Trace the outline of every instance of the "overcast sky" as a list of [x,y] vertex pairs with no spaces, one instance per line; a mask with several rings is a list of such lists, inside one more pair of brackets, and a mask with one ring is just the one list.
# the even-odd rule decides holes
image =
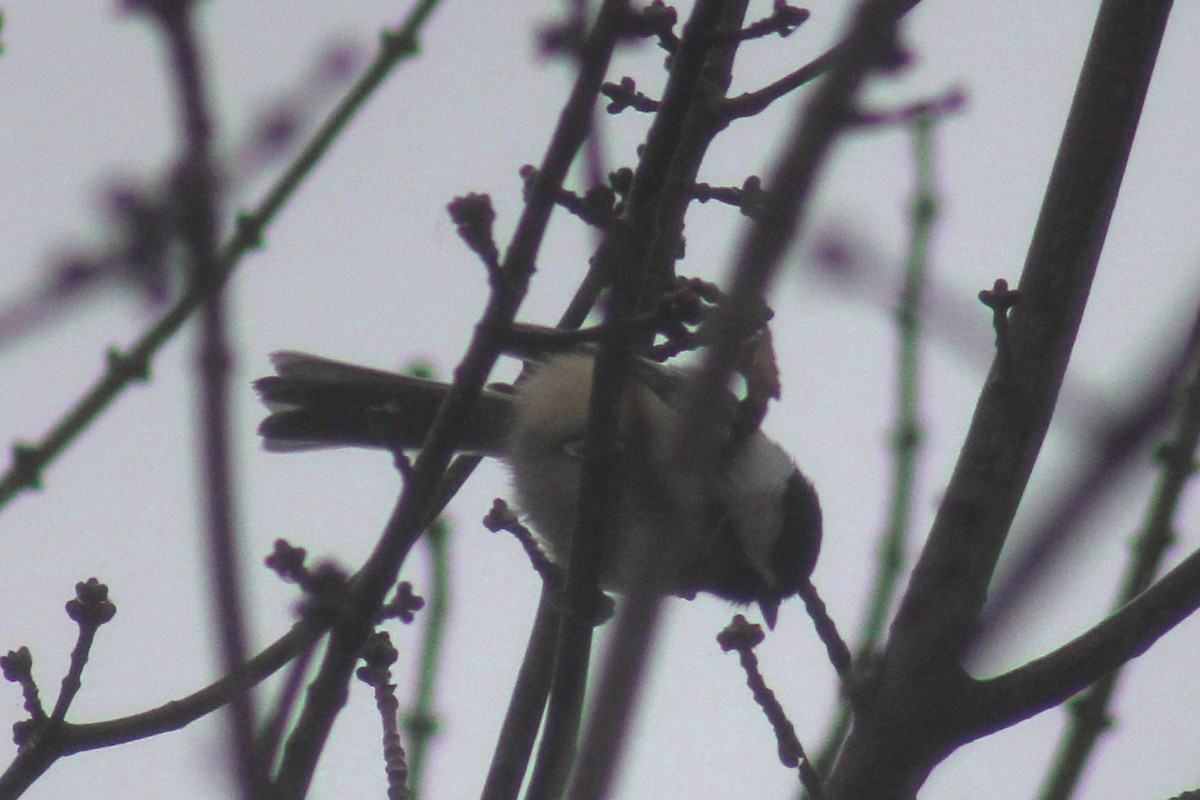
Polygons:
[[[388,82],[266,235],[266,248],[245,260],[230,287],[237,349],[235,415],[242,529],[256,643],[270,642],[289,626],[296,594],[258,565],[278,536],[349,566],[361,563],[387,518],[400,484],[386,454],[345,452],[282,456],[260,453],[254,429],[262,414],[249,387],[275,349],[301,349],[386,368],[424,357],[446,375],[460,357],[486,296],[484,270],[460,242],[443,208],[456,194],[490,192],[502,246],[520,210],[519,166],[540,160],[572,76],[564,65],[538,58],[532,32],[558,14],[556,3],[488,3],[447,1],[429,25],[422,54]],[[73,642],[74,626],[61,611],[76,582],[94,575],[109,583],[119,614],[100,634],[70,718],[85,722],[133,713],[194,691],[215,677],[196,487],[194,340],[191,327],[164,349],[150,383],[127,392],[45,475],[43,491],[22,495],[0,514],[0,652],[28,644],[46,701],[52,703]],[[944,311],[967,321],[924,347],[922,419],[927,427],[915,505],[917,532],[924,532],[952,467],[990,354],[991,320],[973,298],[999,276],[1016,283],[1097,5],[1083,0],[945,3],[926,0],[904,25],[915,66],[870,88],[870,102],[890,109],[961,87],[969,104],[936,131],[941,210],[930,264]],[[0,86],[0,313],[32,295],[67,254],[99,252],[112,237],[107,203],[115,186],[153,187],[176,155],[175,118],[160,43],[144,22],[118,13],[110,1],[4,2]],[[1195,109],[1200,108],[1200,9],[1177,3],[1073,363],[1065,401],[1019,521],[1028,519],[1078,463],[1081,409],[1116,410],[1176,337],[1195,302],[1200,209]],[[835,289],[815,278],[800,247],[773,298],[785,390],[765,424],[817,486],[826,515],[825,547],[814,579],[842,629],[855,631],[886,506],[894,354],[893,322],[874,300]],[[617,796],[627,798],[788,797],[795,777],[777,763],[771,731],[750,699],[735,657],[721,653],[713,638],[731,616],[726,603],[674,601]],[[430,797],[468,797],[479,792],[539,589],[516,542],[486,532],[477,522],[508,483],[502,469],[482,469],[452,507],[455,586],[440,705],[444,731],[430,766]],[[239,175],[230,208],[249,207],[283,164],[237,159],[260,116],[289,97],[312,115],[325,112],[344,87],[314,78],[330,52],[371,59],[380,30],[402,19],[408,4],[378,0],[207,3],[202,29],[223,152]],[[1182,625],[1133,667],[1083,795],[1163,798],[1195,786],[1200,701],[1193,676],[1197,622]],[[123,286],[82,300],[29,332],[0,337],[0,435],[7,441],[38,439],[99,374],[107,347],[128,345],[154,317],[144,298]],[[807,243],[839,230],[888,286],[898,277],[912,183],[911,142],[901,129],[858,134],[835,151],[807,228]],[[209,719],[182,732],[58,762],[26,796],[169,796],[187,800],[228,796],[220,759],[225,730]],[[1146,502],[1150,464],[1138,483],[1104,505],[1091,543],[988,670],[1000,670],[1054,647],[1101,617]],[[1065,716],[1055,710],[955,754],[932,776],[922,797],[1001,800],[1032,796]],[[760,653],[764,671],[809,747],[816,748],[837,694],[832,671],[799,603],[791,603]],[[312,794],[320,798],[384,796],[370,691],[358,686],[336,728]],[[751,90],[809,60],[835,39],[847,4],[815,1],[812,21],[793,36],[745,45],[733,91]],[[552,324],[583,273],[592,239],[572,218],[557,215],[522,319]],[[797,105],[785,102],[719,138],[700,179],[732,185],[764,169]],[[690,215],[685,271],[719,279],[744,221],[735,211],[709,203]],[[648,46],[623,51],[612,76],[630,75],[653,97],[662,86],[661,53]],[[648,118],[627,114],[608,122],[613,165],[632,165]],[[1172,563],[1198,544],[1194,502],[1187,502]],[[24,716],[15,685],[0,688],[3,725]],[[420,550],[406,575],[425,586]],[[395,636],[402,651],[418,640],[409,628]],[[768,14],[770,3],[755,2],[750,18]]]

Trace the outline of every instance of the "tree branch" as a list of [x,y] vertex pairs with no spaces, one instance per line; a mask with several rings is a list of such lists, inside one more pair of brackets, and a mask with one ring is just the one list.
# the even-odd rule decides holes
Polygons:
[[1049,424],[1116,200],[1164,27],[1170,2],[1136,3],[1108,0],[1101,9],[1019,287],[1026,298],[1013,310],[1008,335],[1014,370],[1004,371],[998,358],[985,385],[964,448],[894,627],[889,656],[915,668],[934,658],[944,664],[959,659],[973,637],[995,564]]
[[976,701],[961,720],[964,733],[972,739],[1003,728],[1059,704],[1149,649],[1159,638],[1200,608],[1200,551],[1196,551],[1119,611],[1087,632],[1049,654],[1001,676],[979,683]]
[[262,235],[335,142],[345,128],[399,63],[418,54],[417,35],[440,0],[421,0],[397,30],[385,32],[379,55],[312,137],[312,138],[252,212],[239,215],[233,234],[221,249],[217,260],[219,277],[212,285],[192,286],[124,352],[114,347],[107,354],[107,370],[37,444],[14,443],[12,464],[0,477],[0,509],[22,491],[40,487],[42,472],[129,386],[148,377],[152,357],[171,339],[214,290],[224,282],[245,255],[263,245]]
[[[955,718],[969,702],[971,683],[962,671],[961,660],[975,633],[995,564],[1047,430],[1092,281],[1148,87],[1170,3],[1107,0],[1102,5],[1019,287],[1025,298],[1014,310],[1007,332],[1007,359],[996,356],[951,482],[898,613],[875,685],[857,699],[855,725],[829,784],[831,798],[911,798],[934,765],[962,742]],[[900,730],[921,731],[921,737],[896,738]]]
[[[1057,499],[1008,560],[1008,565],[992,590],[970,655],[974,658],[990,647],[998,646],[1046,586],[1049,575],[1084,544],[1093,530],[1082,523],[1132,470],[1142,464],[1147,450],[1169,419],[1178,393],[1200,348],[1200,305],[1186,334],[1180,337],[1168,334],[1167,339],[1180,342],[1164,369],[1144,379],[1134,399],[1114,419],[1106,420],[1093,431],[1082,432],[1087,438],[1083,444],[1094,452],[1086,471],[1059,492]],[[1131,358],[1131,364],[1146,363],[1150,358],[1144,354]]]
[[[619,330],[631,316],[645,311],[676,282],[674,267],[695,177],[707,148],[719,129],[708,112],[710,101],[728,88],[737,42],[720,42],[712,35],[721,25],[739,29],[746,3],[705,0],[696,4],[672,59],[672,68],[620,221],[608,229],[593,261],[593,271],[612,283],[612,298],[605,324]],[[619,440],[618,412],[630,371],[629,354],[650,345],[653,334],[649,330],[623,340],[607,339],[602,344],[596,361],[583,468],[577,532],[571,547],[567,594],[569,607],[575,609],[594,598],[599,557],[622,479],[621,471],[631,466],[613,443]],[[583,796],[601,796],[612,776],[620,751],[618,733],[628,719],[629,700],[635,697],[657,618],[658,599],[643,597],[635,590],[626,601],[631,613],[619,616],[616,637],[641,642],[641,648],[628,648],[631,658],[620,666],[607,660],[601,685],[620,687],[597,701],[605,706],[588,727],[573,792],[584,792]],[[569,613],[563,617],[555,682],[540,751],[528,798],[558,797],[565,785],[578,722],[590,648],[591,620]],[[642,585],[635,575],[633,586]]]
[[554,597],[556,591],[544,586],[525,652],[481,795],[481,800],[516,800],[524,780],[550,689],[558,631],[559,612]]
[[396,577],[406,555],[420,533],[454,449],[455,430],[470,411],[500,353],[503,332],[509,328],[524,297],[557,192],[589,129],[592,109],[619,34],[619,22],[625,12],[625,2],[609,0],[603,6],[582,55],[580,73],[528,194],[527,202],[502,265],[503,281],[494,281],[491,297],[466,353],[455,371],[455,378],[378,545],[354,581],[347,619],[334,628],[326,657],[308,692],[308,700],[285,749],[279,772],[278,786],[282,798],[299,798],[305,794],[335,718],[345,702],[348,684],[360,649],[372,627],[374,617]]
[[324,623],[305,618],[287,633],[250,660],[235,674],[227,676],[192,694],[150,710],[122,718],[93,723],[78,724],[64,723],[53,740],[41,739],[19,752],[17,757],[0,777],[0,798],[17,798],[59,758],[85,751],[118,745],[181,729],[227,704],[233,697],[265,679],[284,666],[299,653],[312,646],[328,627]]
[[[179,235],[187,254],[190,280],[206,297],[200,309],[200,339],[195,365],[201,417],[197,435],[203,466],[203,507],[205,512],[209,580],[223,672],[233,674],[245,661],[247,652],[242,581],[238,563],[238,530],[235,518],[234,476],[230,442],[229,399],[230,350],[222,272],[218,258],[218,192],[211,148],[213,129],[202,59],[194,25],[195,1],[182,0],[171,3],[149,3],[144,7],[152,13],[166,41],[175,82],[184,152],[173,187],[173,203],[179,216]],[[234,695],[229,706],[230,737],[227,752],[243,800],[251,800],[261,794],[265,784],[265,768],[254,745],[256,717],[252,693]]]
[[721,107],[726,119],[730,121],[736,119],[755,115],[762,112],[777,100],[820,77],[833,68],[844,51],[844,43],[834,47],[798,69],[762,88],[726,100]]
[[[1149,587],[1170,545],[1174,540],[1174,524],[1184,490],[1195,474],[1195,454],[1200,438],[1200,359],[1194,357],[1188,371],[1187,382],[1179,394],[1181,400],[1177,424],[1171,441],[1159,448],[1160,476],[1116,601],[1119,608],[1130,602]],[[1100,736],[1109,725],[1108,707],[1121,673],[1117,670],[1103,677],[1072,704],[1069,725],[1060,742],[1059,754],[1053,761],[1054,767],[1040,796],[1045,800],[1067,800],[1071,795]]]

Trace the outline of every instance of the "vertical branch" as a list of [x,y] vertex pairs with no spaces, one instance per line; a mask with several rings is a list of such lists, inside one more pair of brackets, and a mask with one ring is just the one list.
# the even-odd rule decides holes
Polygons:
[[515,800],[523,783],[550,690],[558,631],[559,613],[555,599],[558,591],[544,585],[526,649],[481,795],[481,800]]
[[[643,590],[633,592],[626,597],[611,638],[589,713],[589,723],[582,743],[578,765],[567,797],[589,800],[609,797],[637,703],[657,630],[662,599],[660,594]],[[658,562],[651,553],[651,562]]]
[[[761,216],[739,247],[727,300],[713,320],[712,343],[696,397],[703,398],[721,390],[734,365],[735,343],[760,320],[762,303],[779,270],[786,251],[802,225],[820,172],[829,149],[853,119],[858,92],[868,75],[877,70],[895,67],[901,60],[896,40],[897,22],[920,0],[877,0],[859,3],[848,34],[839,46],[839,56],[834,67],[825,76],[791,134],[766,183],[770,196]],[[699,413],[704,413],[703,404],[697,404]]]
[[[913,496],[917,454],[921,440],[919,413],[919,357],[921,300],[925,284],[929,244],[937,213],[933,134],[935,118],[922,113],[911,122],[916,179],[911,206],[911,234],[903,286],[896,318],[899,335],[897,391],[897,420],[893,433],[893,472],[887,528],[880,543],[877,571],[869,594],[870,602],[862,624],[857,658],[872,657],[881,643],[888,612],[895,597],[911,526],[911,504]],[[815,762],[819,772],[826,774],[849,728],[851,719],[849,701],[843,698],[825,744]]]
[[423,767],[433,737],[437,730],[437,716],[433,705],[440,658],[442,654],[442,642],[450,601],[449,589],[450,571],[447,548],[447,541],[450,531],[448,523],[438,516],[425,532],[424,540],[429,553],[432,578],[432,586],[426,611],[422,616],[425,622],[421,646],[419,672],[415,706],[405,717],[405,726],[410,738],[408,761],[409,771],[408,784],[414,798],[422,794]]
[[912,202],[911,237],[904,282],[897,317],[899,337],[897,392],[897,421],[893,433],[893,472],[888,528],[881,545],[879,567],[873,586],[870,606],[864,622],[860,650],[865,653],[874,652],[881,639],[888,610],[895,595],[911,524],[911,511],[917,455],[921,438],[919,414],[919,358],[921,297],[925,281],[930,237],[937,212],[933,166],[933,119],[928,115],[920,115],[912,124],[917,183]]
[[[202,448],[204,490],[208,532],[209,578],[215,606],[223,672],[233,675],[246,660],[245,618],[238,565],[238,538],[234,512],[234,479],[229,437],[229,349],[217,236],[217,190],[211,154],[212,130],[202,65],[193,26],[194,0],[176,0],[146,5],[161,25],[169,46],[186,146],[174,189],[179,233],[191,263],[190,279],[205,300],[201,308],[200,348],[197,357],[201,420],[198,434]],[[258,797],[263,775],[254,745],[255,717],[250,691],[234,696],[231,705],[231,757],[242,796],[248,800]]]
[[[699,167],[708,146],[725,122],[712,112],[729,87],[738,38],[721,39],[720,32],[740,30],[746,7],[746,1],[703,0],[695,5],[671,59],[671,73],[635,173],[624,215],[602,243],[594,261],[596,272],[613,282],[608,321],[618,324],[628,315],[641,311],[672,281],[686,213]],[[660,599],[639,589],[650,582],[659,553],[650,551],[633,579],[604,666],[570,797],[603,797],[610,790],[657,626]],[[584,572],[586,583],[573,584],[574,565],[598,558],[623,472],[637,467],[611,446],[617,440],[624,383],[629,379],[629,354],[649,342],[608,340],[601,348],[596,363],[579,512],[580,526],[572,546],[567,594],[576,602],[586,602],[593,576]],[[556,681],[530,798],[559,796],[566,782],[577,728],[555,727],[557,708],[577,726],[586,672],[584,620],[565,617],[556,671],[573,694],[561,695]],[[669,523],[684,528],[693,522],[676,518]]]

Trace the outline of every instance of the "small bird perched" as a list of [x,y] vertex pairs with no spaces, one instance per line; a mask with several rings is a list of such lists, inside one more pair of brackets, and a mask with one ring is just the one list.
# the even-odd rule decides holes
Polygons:
[[[769,626],[774,627],[778,605],[806,585],[820,550],[822,519],[817,494],[786,453],[759,430],[734,434],[735,397],[726,393],[719,400],[723,442],[708,481],[698,492],[676,491],[681,436],[686,432],[680,411],[694,373],[639,359],[619,420],[626,467],[601,568],[601,587],[621,593],[637,573],[636,555],[652,547],[664,568],[653,575],[655,590],[691,598],[701,590],[739,604],[757,601]],[[547,358],[510,392],[487,388],[479,398],[461,433],[459,449],[502,459],[510,468],[518,504],[556,562],[563,565],[575,527],[594,355],[582,352]],[[272,413],[259,426],[267,451],[290,451],[339,446],[356,446],[400,450],[420,447],[449,388],[447,384],[352,365],[292,351],[272,355],[277,374],[256,380],[254,386]],[[696,497],[692,514],[679,514],[680,497]],[[695,519],[698,525],[675,524],[681,517]],[[647,543],[630,537],[654,537]]]

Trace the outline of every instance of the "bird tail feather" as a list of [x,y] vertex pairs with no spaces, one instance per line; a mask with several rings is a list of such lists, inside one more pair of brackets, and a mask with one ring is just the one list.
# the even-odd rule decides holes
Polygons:
[[[277,374],[254,381],[254,387],[272,413],[259,426],[266,450],[282,452],[348,446],[391,449],[409,449],[421,446],[450,387],[445,383],[362,367],[302,353],[287,351],[271,355]],[[465,422],[459,441],[460,450],[488,455],[498,454],[505,446],[512,398],[502,391],[486,390]]]

